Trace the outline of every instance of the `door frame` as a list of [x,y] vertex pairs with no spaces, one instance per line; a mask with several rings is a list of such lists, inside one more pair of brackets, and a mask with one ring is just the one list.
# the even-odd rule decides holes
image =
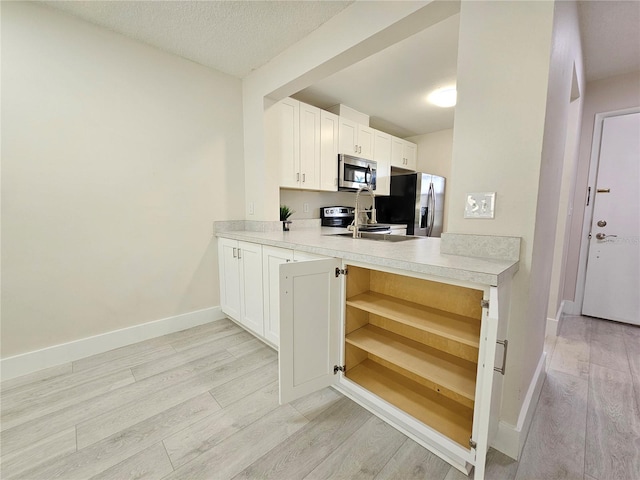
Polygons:
[[599,113],[595,114],[594,126],[588,177],[587,188],[591,188],[589,203],[584,209],[583,221],[576,287],[573,309],[571,313],[581,315],[585,289],[587,264],[589,245],[589,235],[593,218],[593,208],[595,196],[595,186],[597,175],[600,156],[600,149],[604,120],[607,118],[636,113],[640,113],[640,107],[634,107],[625,109]]

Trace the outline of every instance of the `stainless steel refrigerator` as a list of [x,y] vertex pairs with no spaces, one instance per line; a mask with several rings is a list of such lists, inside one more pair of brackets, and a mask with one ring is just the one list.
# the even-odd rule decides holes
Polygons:
[[412,174],[393,175],[390,179],[390,193],[388,197],[384,196],[376,197],[377,221],[381,223],[400,224],[407,224],[407,235],[412,235],[437,237],[441,236],[443,226],[445,181],[444,177],[423,173],[410,173]]

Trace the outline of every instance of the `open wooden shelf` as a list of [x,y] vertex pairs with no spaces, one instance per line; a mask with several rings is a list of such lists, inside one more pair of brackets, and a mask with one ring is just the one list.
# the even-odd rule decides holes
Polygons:
[[464,447],[469,449],[469,441],[472,432],[473,410],[452,402],[435,392],[400,375],[368,359],[348,371],[345,376],[384,400],[400,409]]
[[[470,408],[474,406],[476,373],[477,365],[471,362],[467,361],[372,325],[366,325],[346,335],[346,343],[368,353],[369,358],[373,358],[390,369],[420,384]],[[347,369],[351,368],[347,361]],[[348,354],[352,359],[354,354]]]
[[367,292],[347,299],[347,305],[372,313],[439,336],[478,349],[479,345],[480,325],[479,320],[431,308],[382,294],[371,292]]

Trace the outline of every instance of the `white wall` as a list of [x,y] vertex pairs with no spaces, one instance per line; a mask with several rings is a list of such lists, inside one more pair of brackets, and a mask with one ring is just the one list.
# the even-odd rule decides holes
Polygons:
[[[569,2],[524,2],[463,2],[461,8],[458,66],[458,104],[456,108],[448,224],[449,232],[520,236],[523,240],[519,270],[514,279],[508,334],[509,348],[500,420],[514,426],[518,424],[524,400],[542,353],[561,173],[569,105],[573,61],[580,62],[580,45],[576,6]],[[462,217],[465,193],[477,191],[497,191],[496,217],[492,220],[469,220]]]
[[36,4],[7,2],[2,4],[2,357],[6,357],[219,304],[215,242],[212,238],[212,221],[242,218],[244,207],[241,81]]
[[446,181],[445,193],[444,220],[443,230],[448,232],[448,213],[450,190],[448,186],[452,179],[451,177],[453,142],[453,128],[406,138],[407,140],[418,144],[417,171],[434,174],[445,177]]
[[[630,73],[587,83],[586,86],[579,149],[578,163],[573,201],[573,214],[570,227],[570,236],[563,299],[574,302],[576,292],[583,221],[585,212],[586,196],[593,137],[594,122],[596,114],[640,106],[640,72]],[[581,304],[576,304],[571,313],[579,313],[581,309]]]

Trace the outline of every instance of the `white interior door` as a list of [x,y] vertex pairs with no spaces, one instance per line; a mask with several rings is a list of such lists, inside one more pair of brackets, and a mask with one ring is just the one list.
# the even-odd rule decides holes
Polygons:
[[595,192],[582,312],[585,315],[640,325],[640,226],[640,112],[604,118]]

